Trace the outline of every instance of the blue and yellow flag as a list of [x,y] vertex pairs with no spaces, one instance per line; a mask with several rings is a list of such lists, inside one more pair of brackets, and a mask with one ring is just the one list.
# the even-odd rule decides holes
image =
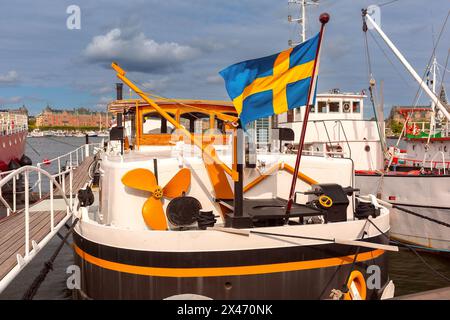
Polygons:
[[[314,83],[311,79],[319,43],[319,33],[317,35],[295,47],[270,56],[257,59],[249,60],[232,65],[221,71],[220,75],[224,78],[227,91],[239,115],[243,128],[249,122],[276,114],[280,114],[292,109],[306,105],[310,85]],[[315,89],[311,100],[315,102]]]

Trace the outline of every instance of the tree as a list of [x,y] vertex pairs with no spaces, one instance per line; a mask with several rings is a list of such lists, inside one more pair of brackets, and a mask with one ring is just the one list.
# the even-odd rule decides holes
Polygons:
[[399,135],[401,132],[403,128],[403,124],[400,122],[396,122],[398,121],[391,120],[389,125],[391,129],[394,134]]

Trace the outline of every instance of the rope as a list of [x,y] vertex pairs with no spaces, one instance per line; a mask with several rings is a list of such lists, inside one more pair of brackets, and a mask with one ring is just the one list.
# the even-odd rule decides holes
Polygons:
[[415,212],[409,210],[398,206],[399,205],[393,205],[392,207],[404,212],[424,219],[450,228],[450,224],[445,222],[428,217]]
[[26,142],[29,147],[40,157],[41,155],[30,143],[27,138]]
[[444,82],[447,69],[450,53],[450,49],[449,49],[447,54],[444,70],[442,74],[442,79],[441,77],[440,86],[438,87],[443,88],[444,86]]
[[75,145],[62,141],[46,136],[44,136],[44,138],[57,142],[62,143],[60,144],[65,144],[76,148],[80,147],[79,145]]
[[[359,255],[361,247],[359,246],[358,246],[355,253],[353,261],[345,281],[342,287],[343,289],[342,293],[347,293],[349,290],[348,283],[350,279],[351,274],[353,271],[354,270],[358,255]],[[364,238],[367,234],[367,232],[365,230],[367,223],[367,221],[364,226],[364,231],[362,235],[360,240],[364,240]]]
[[392,1],[388,1],[384,3],[382,3],[377,5],[378,7],[382,7],[393,3],[398,1],[400,0],[390,0]]
[[392,242],[398,245],[404,246],[412,251],[427,267],[437,275],[440,277],[444,279],[448,282],[450,282],[450,278],[449,278],[435,269],[425,261],[415,249],[411,246],[407,244],[391,239],[384,233],[380,230],[374,222],[369,219],[368,221],[385,237]]
[[22,298],[22,300],[32,300],[41,285],[45,279],[49,271],[53,270],[53,263],[63,246],[70,234],[72,233],[75,226],[78,222],[80,218],[76,218],[70,227],[68,231],[55,251],[48,261],[44,263],[44,266],[39,274],[25,293]]
[[366,61],[368,69],[367,72],[368,72],[369,86],[370,98],[377,128],[378,134],[380,139],[383,152],[386,158],[387,152],[386,153],[387,148],[386,143],[381,133],[381,129],[379,123],[377,110],[375,104],[375,100],[373,90],[374,90],[375,82],[373,75],[372,68],[371,58],[370,53],[367,36],[367,30],[368,30],[364,15],[362,17],[363,20],[364,42],[366,57]]

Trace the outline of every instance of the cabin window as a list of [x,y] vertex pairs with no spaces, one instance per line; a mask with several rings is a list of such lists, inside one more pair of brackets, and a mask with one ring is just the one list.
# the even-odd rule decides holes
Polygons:
[[142,124],[142,133],[145,134],[171,134],[174,130],[174,126],[170,123],[164,118],[162,118],[159,114],[153,113],[148,113],[150,114],[145,114],[143,115]]
[[329,112],[333,112],[336,113],[340,111],[340,106],[339,102],[329,102]]
[[293,122],[294,120],[294,110],[288,110],[287,113],[287,122]]
[[295,110],[294,108],[294,112],[295,116],[294,115],[295,121],[301,121],[301,110],[300,108],[296,108]]
[[310,112],[314,113],[315,111],[315,105],[313,104],[311,105],[310,106]]
[[278,128],[278,116],[277,114],[273,114],[275,115],[271,116],[271,127],[274,128]]
[[327,109],[326,102],[322,101],[319,101],[318,104],[318,113],[326,113],[327,111]]
[[207,114],[199,112],[188,112],[190,113],[185,113],[180,116],[180,122],[189,132],[194,133],[202,133],[207,130],[209,129],[209,124],[210,118],[209,114]]
[[360,107],[360,101],[354,101],[353,104],[353,113],[359,113],[361,112]]

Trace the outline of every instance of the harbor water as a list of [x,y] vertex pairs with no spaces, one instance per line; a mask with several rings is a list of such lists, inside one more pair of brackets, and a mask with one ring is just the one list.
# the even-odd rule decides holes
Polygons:
[[[428,266],[419,259],[414,253],[407,249],[401,249],[399,253],[389,253],[389,274],[396,287],[396,296],[444,287],[449,285],[446,281],[433,272],[430,267],[450,278],[450,257],[434,254],[419,253]],[[53,271],[50,272],[37,293],[34,299],[72,299],[71,292],[67,289],[66,282],[70,274],[66,273],[67,268],[73,264],[73,252],[68,246],[64,246],[55,262]],[[28,138],[27,143],[26,153],[33,161],[33,165],[46,159],[51,159],[73,150],[85,142],[85,138],[65,137],[39,137],[37,138]],[[58,237],[54,237],[49,243],[27,267],[18,275],[4,292],[0,295],[0,299],[20,299],[32,283],[61,241]],[[91,137],[89,142],[99,142],[103,138]],[[60,229],[63,234],[65,229]],[[56,168],[45,168],[49,170]]]

